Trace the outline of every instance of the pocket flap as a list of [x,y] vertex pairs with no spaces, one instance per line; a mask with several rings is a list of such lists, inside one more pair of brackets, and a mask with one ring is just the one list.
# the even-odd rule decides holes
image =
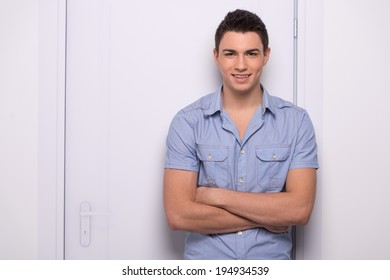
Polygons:
[[228,156],[228,148],[226,147],[212,147],[198,146],[197,155],[201,161],[205,162],[209,161],[213,162],[224,161]]
[[263,161],[284,161],[288,159],[290,152],[290,147],[258,147],[260,148],[256,148],[256,154],[259,159]]

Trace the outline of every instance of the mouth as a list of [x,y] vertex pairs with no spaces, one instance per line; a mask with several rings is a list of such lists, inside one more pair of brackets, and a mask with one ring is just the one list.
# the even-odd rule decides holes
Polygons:
[[250,74],[232,74],[232,75],[236,80],[240,82],[244,82],[248,80],[247,79],[252,75]]

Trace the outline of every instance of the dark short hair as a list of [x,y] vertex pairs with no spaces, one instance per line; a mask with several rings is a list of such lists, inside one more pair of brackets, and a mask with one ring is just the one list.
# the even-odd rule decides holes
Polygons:
[[237,10],[229,12],[225,17],[218,27],[215,34],[215,47],[218,53],[220,43],[225,33],[229,31],[244,33],[247,32],[256,32],[259,36],[262,42],[264,49],[264,53],[268,48],[269,41],[268,37],[268,33],[265,25],[261,19],[255,14],[251,12],[245,10],[237,9]]

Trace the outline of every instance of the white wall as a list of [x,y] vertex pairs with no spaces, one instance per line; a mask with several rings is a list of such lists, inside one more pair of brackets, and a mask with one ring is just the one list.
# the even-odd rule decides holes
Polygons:
[[38,1],[27,0],[23,1],[4,0],[0,2],[0,129],[0,246],[0,259],[33,259],[37,257],[37,247],[38,165],[38,61]]
[[48,259],[63,258],[63,209],[64,129],[65,29],[65,0],[40,0],[0,0],[0,129],[1,133],[0,142],[0,259]]
[[[365,1],[327,0],[309,4],[306,8],[306,39],[305,104],[311,114],[316,127],[320,148],[320,163],[317,204],[311,222],[305,231],[305,258],[328,259],[390,259],[390,244],[387,240],[390,227],[388,198],[390,194],[387,159],[390,154],[390,117],[388,106],[390,99],[388,81],[390,74],[390,19],[387,14],[390,9],[390,2],[383,0]],[[323,41],[322,48],[313,38],[323,33],[318,41]],[[323,17],[322,28],[317,17]],[[313,30],[313,26],[319,27],[317,35]],[[322,13],[317,9],[321,4],[324,8]],[[317,14],[316,19],[311,16]]]
[[325,1],[324,58],[324,87],[323,108],[324,112],[323,131],[324,152],[323,159],[323,172],[326,176],[323,181],[323,211],[323,258],[359,259],[364,258],[373,259],[381,258],[390,259],[390,242],[387,241],[390,229],[390,220],[388,216],[390,209],[389,196],[390,198],[389,166],[388,159],[390,155],[390,115],[388,105],[390,101],[388,80],[390,76],[390,2],[385,0],[359,1]]
[[[390,20],[386,12],[390,10],[390,2],[383,0],[361,1],[335,0],[300,0],[300,10],[303,16],[300,20],[300,76],[299,89],[304,93],[297,102],[308,109],[316,128],[319,147],[320,164],[317,201],[311,222],[304,228],[304,249],[298,256],[308,259],[390,259],[390,243],[386,241],[390,227],[388,198],[390,194],[386,160],[390,153],[389,143],[390,117],[386,106],[389,101],[387,80],[390,75]],[[39,44],[41,36],[39,27],[43,1],[35,0],[1,0],[0,5],[0,192],[0,259],[21,259],[54,258],[61,254],[56,236],[62,227],[51,225],[62,221],[55,218],[62,214],[54,212],[62,196],[57,190],[61,180],[61,146],[61,119],[54,121],[50,118],[61,115],[61,100],[57,100],[61,80],[43,87],[42,71],[48,73],[52,52],[45,54]],[[59,52],[57,57],[61,57],[61,47],[52,45]],[[60,72],[51,77],[63,77]]]

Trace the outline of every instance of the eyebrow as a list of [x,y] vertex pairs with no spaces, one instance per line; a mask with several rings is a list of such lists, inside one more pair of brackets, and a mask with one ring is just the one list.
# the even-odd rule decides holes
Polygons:
[[[245,51],[245,53],[257,52],[261,52],[260,49],[256,48],[252,49],[250,49]],[[226,52],[237,52],[236,50],[232,49],[224,49],[221,51]]]

